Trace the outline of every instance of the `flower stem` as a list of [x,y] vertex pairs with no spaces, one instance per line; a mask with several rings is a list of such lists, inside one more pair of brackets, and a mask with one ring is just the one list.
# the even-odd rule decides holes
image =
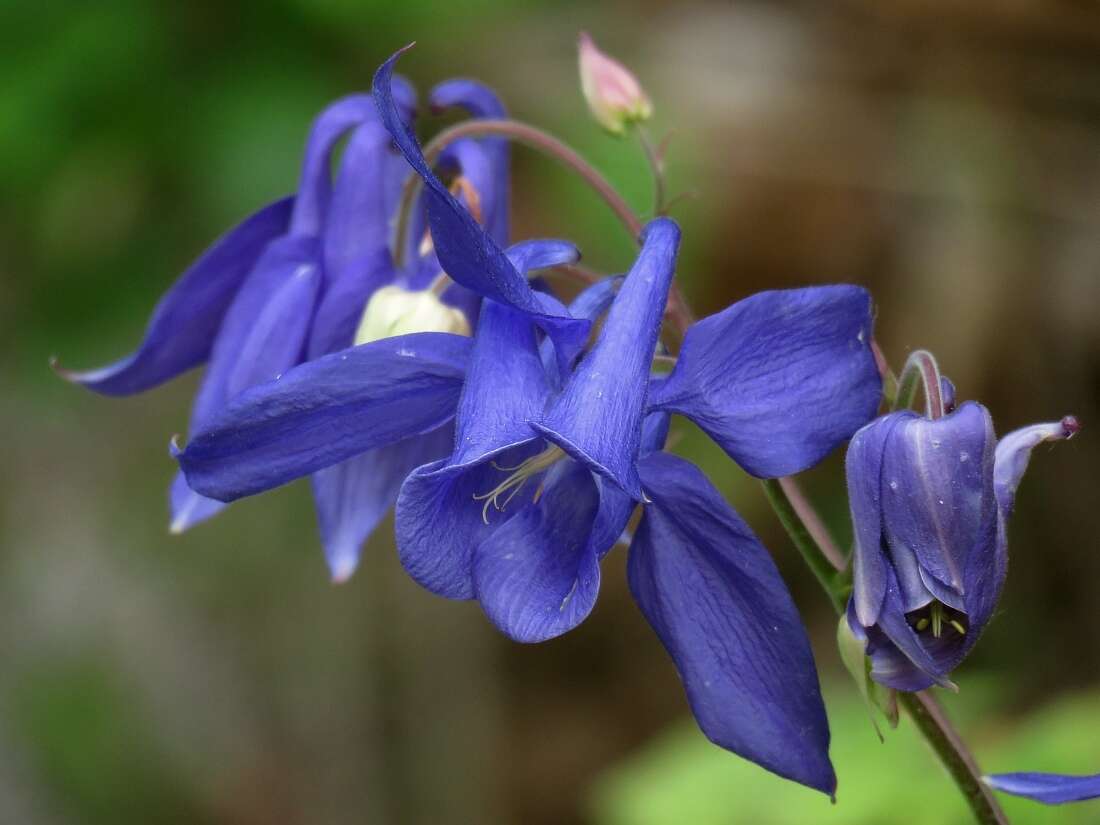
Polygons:
[[811,531],[801,517],[780,479],[764,479],[762,484],[770,504],[787,533],[827,595],[835,611],[839,614],[844,612],[846,599],[842,584],[838,580],[836,567],[829,556],[812,536]]
[[648,132],[643,125],[638,124],[635,130],[648,163],[651,168],[654,180],[654,215],[664,215],[666,205],[664,161],[660,149],[654,146]]
[[898,700],[937,755],[966,799],[976,822],[982,825],[1008,825],[1008,819],[987,785],[982,781],[979,767],[963,741],[947,717],[942,707],[931,692],[927,690],[916,693],[899,693]]
[[914,402],[918,386],[923,386],[926,408],[926,415],[933,420],[944,416],[944,405],[942,395],[939,368],[934,356],[926,350],[918,350],[911,353],[904,366],[898,379],[896,397],[893,405],[894,409],[909,409]]

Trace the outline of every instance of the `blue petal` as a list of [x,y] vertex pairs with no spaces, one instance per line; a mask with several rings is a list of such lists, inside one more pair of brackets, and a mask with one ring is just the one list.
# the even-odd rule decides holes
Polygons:
[[[605,278],[587,287],[573,299],[568,308],[569,314],[576,318],[585,318],[593,323],[609,309],[623,281],[622,275]],[[573,362],[561,365],[556,356],[552,341],[545,339],[540,345],[540,353],[548,375],[555,390],[560,392],[562,386],[572,372]]]
[[418,333],[385,339],[321,357],[288,371],[279,379],[253,388],[234,398],[177,456],[191,487],[202,494],[225,501],[264,491],[370,450],[436,429],[453,418],[472,343],[468,337],[439,333]]
[[963,572],[970,552],[981,552],[982,548],[976,544],[984,507],[993,505],[990,484],[995,441],[991,419],[985,408],[974,402],[967,402],[950,414],[935,420],[913,415],[899,417],[890,435],[882,469],[882,485],[884,529],[891,547],[901,546],[912,551],[923,570],[960,594],[964,592]]
[[534,436],[529,423],[543,412],[549,391],[545,372],[539,358],[533,325],[529,317],[506,306],[486,300],[480,316],[468,373],[459,404],[453,464],[470,463],[507,446],[531,440]]
[[983,778],[987,785],[999,791],[1027,798],[1047,804],[1060,804],[1094,799],[1100,797],[1100,775],[1082,776],[1027,772],[990,775]]
[[[318,244],[314,238],[287,236],[269,245],[226,314],[214,345],[209,365],[193,404],[189,430],[193,434],[204,428],[213,416],[221,410],[229,399],[251,386],[274,379],[301,361],[321,279]],[[172,510],[171,530],[179,533],[222,509],[195,492],[186,493],[187,485],[177,479],[170,499]]]
[[661,389],[650,394],[651,407],[677,412],[693,420],[750,474],[764,478],[792,475],[814,465],[874,416],[881,399],[881,381],[870,346],[872,322],[870,297],[863,288],[845,285],[759,293],[693,325],[687,332],[676,366]]
[[327,283],[337,283],[345,277],[353,277],[365,262],[372,262],[389,249],[390,223],[396,193],[392,191],[393,177],[389,169],[397,165],[407,168],[403,160],[391,150],[391,137],[380,124],[371,122],[358,127],[351,136],[342,154],[332,196],[331,205],[323,232],[324,265]]
[[373,90],[383,122],[410,164],[426,183],[424,195],[436,253],[443,268],[456,282],[484,296],[527,313],[553,338],[562,358],[571,357],[583,347],[590,325],[587,321],[572,318],[546,301],[546,297],[532,290],[525,277],[518,272],[501,249],[438,179],[427,164],[414,135],[399,118],[391,90],[391,78],[394,64],[402,52],[398,52],[381,66],[374,77]]
[[1060,421],[1033,425],[1016,430],[1003,437],[996,446],[994,468],[994,488],[1000,508],[1006,518],[1011,514],[1017,489],[1028,466],[1032,450],[1041,443],[1067,439],[1075,434],[1080,426],[1075,417],[1069,416]]
[[[460,191],[459,196],[466,208],[485,229],[489,236],[501,247],[509,242],[508,236],[494,231],[494,227],[500,226],[500,211],[507,205],[499,203],[500,191],[498,180],[502,175],[507,185],[507,168],[501,169],[488,149],[475,140],[463,139],[450,144],[440,157],[437,165],[442,169],[453,167],[473,190],[473,199],[466,193]],[[505,198],[508,189],[505,185]]]
[[[526,275],[534,270],[575,263],[580,259],[580,252],[575,245],[567,241],[554,239],[532,239],[515,243],[507,248],[506,253],[515,268],[522,274]],[[585,316],[573,315],[578,318]]]
[[[473,554],[473,576],[476,597],[495,626],[517,642],[538,642],[561,635],[579,624],[593,608],[600,584],[599,551],[591,542],[600,497],[590,472],[584,466],[570,460],[555,465],[543,482],[544,488],[536,503],[521,508],[482,541]],[[618,538],[622,526],[611,537],[607,548]]]
[[628,575],[632,594],[676,664],[698,723],[709,739],[775,773],[832,795],[837,784],[828,754],[830,736],[811,649],[797,611],[767,551],[699,470],[686,461],[664,453],[654,453],[639,463],[643,481],[653,500],[648,505],[629,552]]
[[377,289],[394,281],[395,272],[392,258],[388,250],[382,250],[374,257],[359,260],[356,266],[348,269],[339,279],[329,283],[323,293],[317,308],[311,330],[306,356],[311,359],[351,346],[369,298]]
[[[918,673],[924,673],[926,678],[922,679],[909,667],[890,655],[879,657],[868,651],[872,661],[871,677],[884,685],[900,690],[921,690],[934,683],[947,688],[954,687],[947,676],[951,668],[940,663],[928,648],[927,644],[907,622],[899,583],[892,567],[886,566],[886,596],[875,627],[882,632]],[[958,637],[945,634],[940,638],[949,643]]]
[[877,621],[886,593],[886,560],[884,556],[881,489],[885,447],[894,428],[908,413],[898,413],[879,418],[861,429],[853,437],[846,453],[846,469],[847,487],[854,533],[853,566],[853,611],[863,627],[871,627]]
[[680,232],[675,222],[662,217],[647,225],[640,254],[620,289],[593,348],[580,363],[557,400],[536,428],[547,438],[640,501],[644,497],[635,464],[639,454],[642,425],[651,364],[660,331],[667,295],[673,277]]
[[169,494],[169,502],[171,518],[169,531],[174,534],[180,534],[194,526],[207,520],[221,512],[227,505],[222,502],[202,496],[190,489],[182,472],[177,472],[170,487]]
[[267,244],[286,231],[294,199],[286,198],[266,207],[248,218],[213,244],[178,280],[159,302],[148,325],[143,342],[134,353],[107,367],[88,371],[57,370],[63,377],[106,395],[127,395],[150,389],[205,361],[209,356],[215,336],[227,310]]
[[[398,552],[405,570],[419,584],[434,593],[451,599],[469,599],[475,596],[472,563],[474,549],[509,517],[486,507],[480,497],[497,486],[507,473],[498,467],[514,467],[544,449],[542,440],[533,440],[486,456],[469,464],[453,464],[447,461],[439,461],[417,468],[406,480],[399,493],[395,513],[395,530]],[[529,481],[532,492],[537,488],[538,480],[537,476]]]
[[[436,112],[453,107],[461,107],[477,118],[502,118],[508,116],[505,107],[493,91],[479,82],[467,79],[452,79],[436,86],[429,94],[429,105]],[[486,221],[486,227],[493,238],[499,243],[505,243],[510,236],[509,223],[510,206],[509,202],[510,184],[508,172],[509,168],[510,148],[507,139],[496,137],[486,137],[478,140],[479,144],[485,147],[492,159],[493,171],[493,196],[494,206],[492,218]]]
[[437,113],[452,107],[461,107],[475,117],[496,119],[506,117],[507,113],[503,104],[494,91],[478,81],[464,78],[455,78],[443,82],[434,87],[429,94],[429,106]]
[[362,545],[395,502],[401,485],[410,472],[422,464],[440,459],[448,453],[453,439],[452,428],[445,426],[433,432],[369,451],[313,474],[311,479],[325,555],[334,581],[341,582],[349,578],[358,566]]
[[[331,164],[333,152],[339,140],[346,132],[364,123],[377,123],[378,113],[372,96],[367,94],[353,94],[336,100],[324,109],[314,120],[307,141],[298,190],[298,196],[291,221],[291,233],[316,236],[321,234],[329,212],[332,195]],[[407,82],[397,77],[393,85],[396,114],[403,120],[408,120],[415,105],[415,92]]]

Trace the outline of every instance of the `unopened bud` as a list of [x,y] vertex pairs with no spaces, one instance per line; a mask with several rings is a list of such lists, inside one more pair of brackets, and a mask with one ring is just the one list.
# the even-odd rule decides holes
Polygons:
[[619,62],[600,51],[587,33],[581,32],[579,39],[579,62],[582,90],[590,110],[597,121],[612,134],[621,135],[629,124],[646,120],[652,115],[652,104],[633,74]]
[[393,285],[379,288],[370,298],[357,330],[354,343],[358,345],[394,336],[420,332],[445,332],[468,336],[472,333],[464,312],[445,304],[432,291],[409,291]]

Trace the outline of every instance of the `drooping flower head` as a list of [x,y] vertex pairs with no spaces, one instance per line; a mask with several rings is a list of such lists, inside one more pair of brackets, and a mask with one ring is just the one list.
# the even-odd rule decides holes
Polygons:
[[[193,407],[189,433],[198,434],[229,401],[251,386],[277,379],[293,366],[363,341],[410,332],[446,331],[468,334],[477,317],[478,296],[457,286],[439,298],[426,290],[441,269],[423,229],[405,266],[396,268],[390,242],[391,226],[409,170],[381,123],[372,96],[359,94],[337,100],[315,119],[308,137],[297,194],[262,209],[218,241],[183,275],[158,305],[141,346],[134,354],[104,369],[61,374],[104,395],[125,395],[149,389],[205,361],[209,363]],[[317,474],[313,486],[326,556],[335,579],[345,579],[355,569],[362,543],[393,503],[402,478],[417,465],[446,453],[451,436],[444,423],[440,432],[426,433]],[[508,153],[500,141],[466,139],[451,146],[445,160],[464,208],[475,212],[501,244],[507,241]],[[455,80],[439,85],[429,97],[433,108],[462,107],[476,116],[499,116],[504,111],[494,93],[472,80]],[[171,487],[172,530],[178,533],[219,512],[223,503],[195,492],[180,473]],[[398,79],[392,86],[399,120],[410,123],[416,96],[408,84]],[[334,176],[330,170],[339,141],[347,137]]]
[[890,687],[908,691],[921,690],[933,684],[949,685],[948,675],[970,652],[989,620],[1000,595],[1007,568],[1007,520],[1032,449],[1040,443],[1069,438],[1079,429],[1075,418],[1020,429],[997,441],[989,412],[976,402],[966,402],[950,413],[935,420],[907,411],[885,415],[855,433],[847,453],[848,490],[855,532],[854,587],[847,618],[854,633],[865,642],[872,664],[871,677]]

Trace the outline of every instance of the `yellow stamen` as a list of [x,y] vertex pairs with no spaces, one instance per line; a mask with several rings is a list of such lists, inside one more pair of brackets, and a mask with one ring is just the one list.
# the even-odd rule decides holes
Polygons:
[[[497,470],[510,473],[501,483],[486,493],[472,495],[475,501],[484,501],[482,514],[483,523],[488,524],[489,507],[493,506],[498,512],[502,512],[525,484],[528,479],[545,471],[566,455],[558,446],[552,446],[513,467],[503,467],[492,461],[492,466]],[[543,492],[543,487],[541,483],[535,493],[533,501],[537,503]]]

